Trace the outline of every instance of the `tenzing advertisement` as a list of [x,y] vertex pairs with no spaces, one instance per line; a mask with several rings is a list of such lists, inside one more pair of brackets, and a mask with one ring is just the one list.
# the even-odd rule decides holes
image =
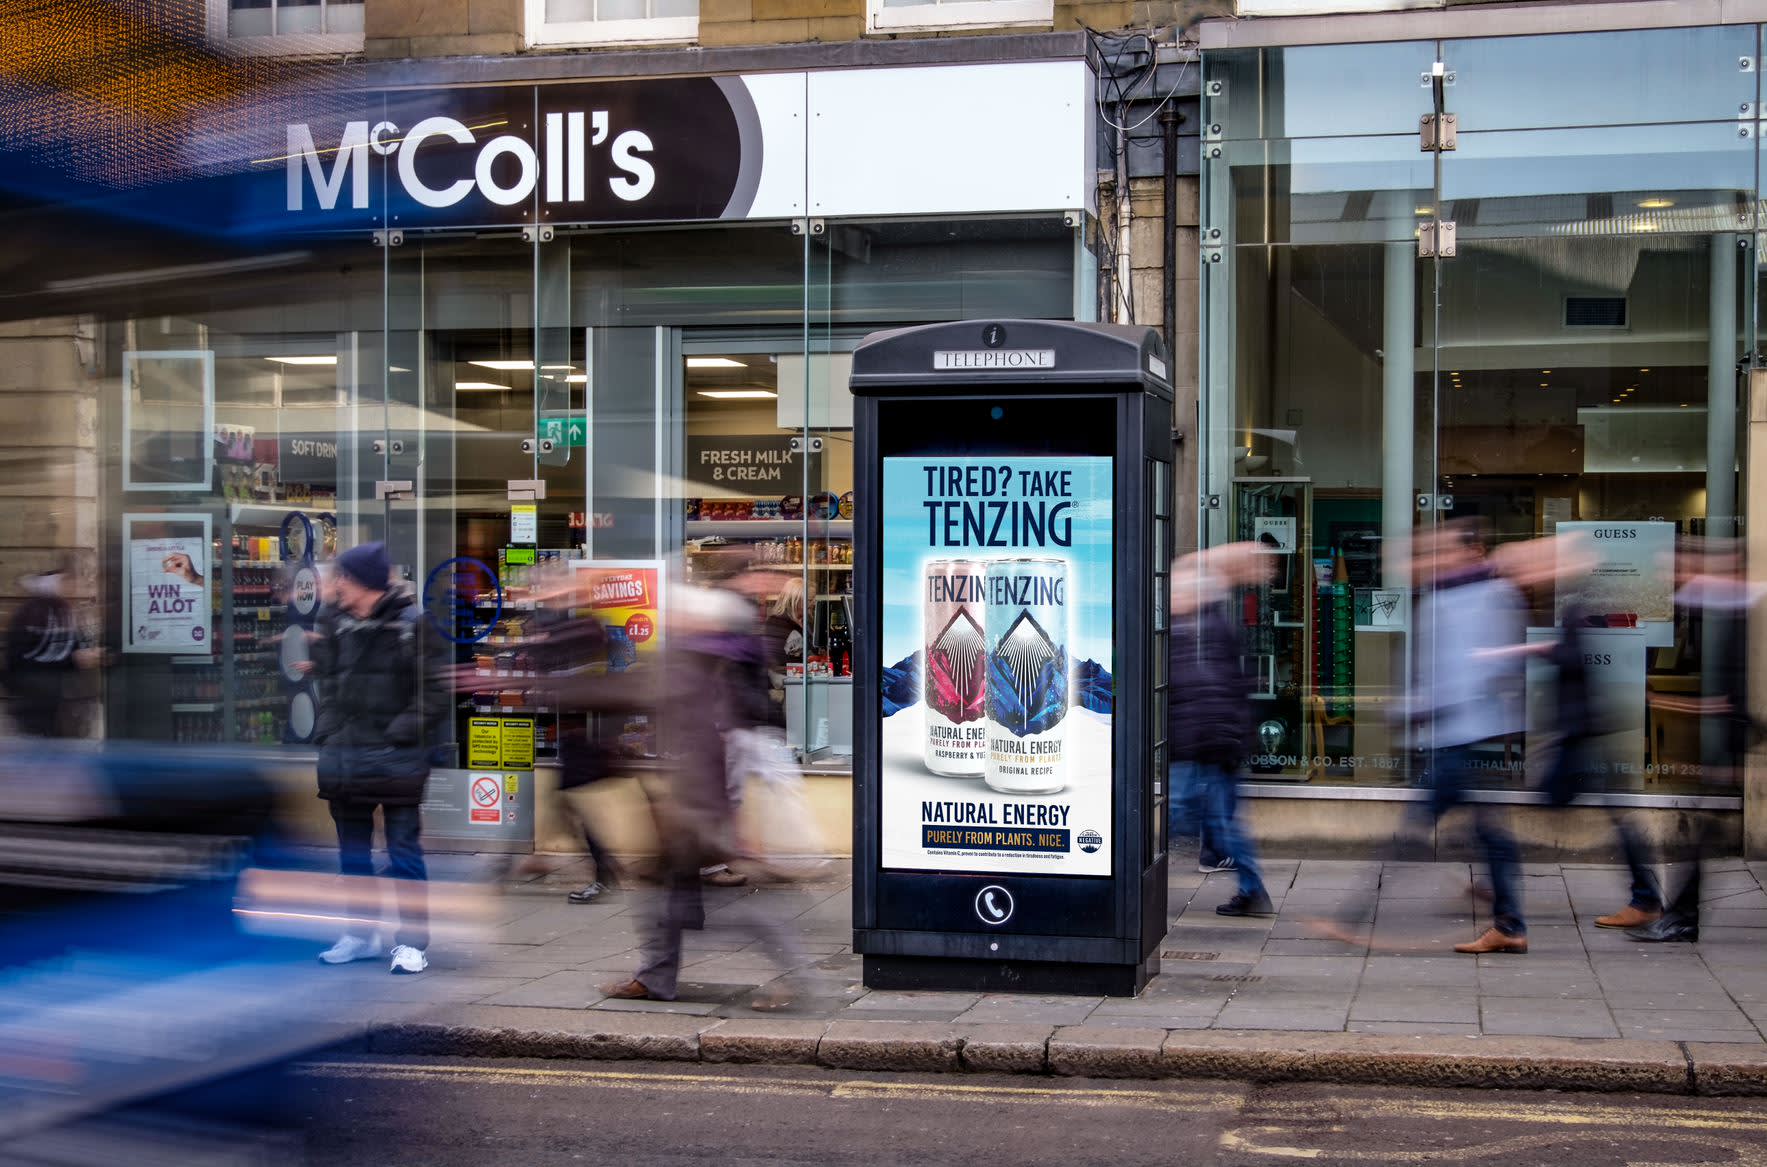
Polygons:
[[970,872],[1109,876],[1112,811],[1113,471],[1110,457],[913,457],[885,457],[883,475],[882,859],[884,868]]

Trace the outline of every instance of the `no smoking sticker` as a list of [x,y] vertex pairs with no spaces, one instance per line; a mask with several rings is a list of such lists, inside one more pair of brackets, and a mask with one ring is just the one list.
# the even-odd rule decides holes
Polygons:
[[503,787],[498,775],[474,774],[471,779],[468,806],[470,822],[477,824],[496,824],[502,822]]

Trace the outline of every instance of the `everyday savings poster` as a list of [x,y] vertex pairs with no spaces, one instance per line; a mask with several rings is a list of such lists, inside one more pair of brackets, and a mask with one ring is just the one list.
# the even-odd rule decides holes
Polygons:
[[132,538],[128,539],[130,594],[130,606],[125,651],[142,653],[207,654],[216,651],[209,639],[211,617],[208,538],[199,536]]
[[882,857],[885,868],[995,873],[1109,875],[1112,806],[1113,470],[1111,457],[912,457],[884,458],[883,497]]
[[655,561],[588,561],[575,564],[587,579],[587,613],[605,625],[610,638],[609,667],[617,672],[653,658],[660,650],[661,586],[662,566]]

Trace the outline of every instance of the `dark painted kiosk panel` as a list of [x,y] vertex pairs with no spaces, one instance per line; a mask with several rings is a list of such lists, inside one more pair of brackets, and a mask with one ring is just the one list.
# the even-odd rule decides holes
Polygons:
[[1166,572],[1171,553],[1172,396],[1163,344],[1146,328],[1041,321],[972,321],[874,333],[855,351],[851,385],[856,398],[855,938],[867,986],[1133,995],[1154,975],[1166,926],[1165,789]]

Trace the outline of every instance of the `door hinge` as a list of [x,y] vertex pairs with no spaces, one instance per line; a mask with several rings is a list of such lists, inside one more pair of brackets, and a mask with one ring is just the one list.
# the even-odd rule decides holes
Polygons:
[[1418,230],[1418,255],[1424,258],[1447,258],[1456,256],[1456,224],[1452,221],[1433,221],[1421,225]]
[[409,500],[415,498],[414,482],[410,480],[380,480],[375,482],[375,498],[380,501]]
[[1457,115],[1452,113],[1424,114],[1420,119],[1420,151],[1425,152],[1446,152],[1457,150]]

